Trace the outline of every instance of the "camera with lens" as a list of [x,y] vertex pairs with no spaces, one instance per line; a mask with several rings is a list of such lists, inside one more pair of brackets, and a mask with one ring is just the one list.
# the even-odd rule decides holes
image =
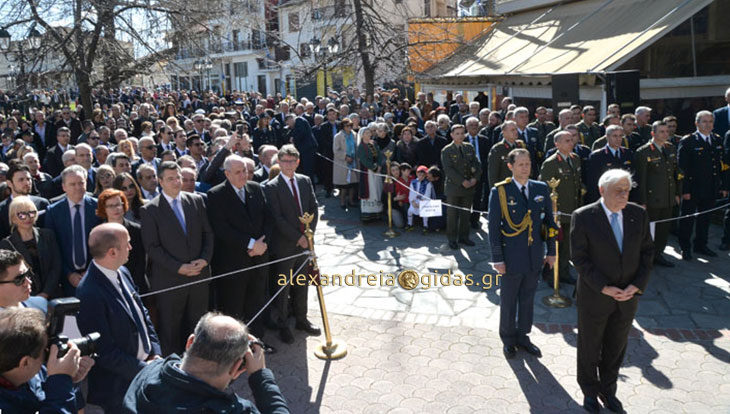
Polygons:
[[79,350],[81,356],[89,356],[95,353],[97,343],[101,335],[97,332],[93,332],[80,338],[71,340],[62,334],[64,327],[65,316],[76,315],[80,307],[80,301],[76,298],[70,297],[51,300],[48,304],[48,309],[46,322],[49,347],[55,344],[58,348],[58,357],[61,358],[68,352],[70,343],[74,343]]

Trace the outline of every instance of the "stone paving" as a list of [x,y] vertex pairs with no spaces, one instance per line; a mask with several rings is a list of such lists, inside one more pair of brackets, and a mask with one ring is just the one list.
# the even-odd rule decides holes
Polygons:
[[[477,412],[536,413],[581,412],[582,396],[575,378],[576,308],[554,309],[543,305],[541,299],[553,290],[541,282],[535,302],[535,328],[530,338],[542,349],[543,356],[540,360],[520,352],[514,361],[504,360],[497,331],[499,295],[496,276],[481,283],[482,275],[491,273],[485,221],[481,230],[471,236],[478,246],[454,251],[447,249],[445,235],[410,232],[391,240],[383,237],[384,225],[361,225],[356,211],[342,212],[335,199],[324,200],[315,242],[322,274],[396,274],[408,268],[421,273],[472,273],[477,281],[473,286],[444,286],[406,290],[398,286],[324,286],[324,291],[334,337],[347,341],[350,354],[340,361],[323,362],[311,353],[321,338],[305,337],[298,333],[295,345],[283,345],[271,332],[266,339],[280,350],[266,361],[274,371],[293,413],[473,413]],[[675,269],[656,268],[639,308],[621,374],[618,394],[628,413],[730,412],[730,275],[727,270],[730,256],[725,253],[710,262],[700,257],[689,263],[681,261],[675,239],[665,252],[677,265]],[[310,289],[310,320],[321,324],[315,289]],[[248,387],[243,379],[235,383],[233,388],[246,395]],[[710,240],[719,240],[719,227],[712,226]],[[570,296],[573,287],[562,287],[563,295]]]

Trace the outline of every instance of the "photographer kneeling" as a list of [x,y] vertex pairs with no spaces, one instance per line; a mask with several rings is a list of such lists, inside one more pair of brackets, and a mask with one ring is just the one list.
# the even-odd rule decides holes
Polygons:
[[[0,412],[17,413],[76,413],[75,388],[73,384],[82,381],[95,361],[89,357],[81,357],[77,346],[70,342],[68,352],[59,359],[57,345],[51,345],[50,352],[46,352],[48,340],[45,317],[41,310],[19,307],[14,307],[0,311]],[[46,355],[50,355],[45,366],[44,363]]]
[[[185,354],[182,359],[174,354],[165,359],[152,362],[134,378],[124,398],[124,412],[137,413],[225,412],[230,413],[289,413],[286,402],[277,385],[272,371],[266,368],[263,349],[248,332],[246,326],[236,319],[217,313],[209,312],[200,319],[187,341]],[[249,372],[248,382],[256,401],[256,405],[225,389],[245,371]]]

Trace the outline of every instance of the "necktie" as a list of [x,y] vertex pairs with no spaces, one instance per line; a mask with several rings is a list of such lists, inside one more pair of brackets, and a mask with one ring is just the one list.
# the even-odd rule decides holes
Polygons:
[[568,164],[571,169],[573,168],[573,165],[572,160],[570,156],[568,156],[567,159]]
[[461,157],[464,158],[464,154],[463,149],[461,145],[459,145],[458,148],[459,148],[459,152]]
[[245,200],[245,190],[242,188],[237,191],[238,196],[245,206],[246,203]]
[[186,227],[185,219],[180,208],[179,203],[177,198],[173,200],[172,208],[185,234],[187,234]]
[[121,273],[117,270],[117,280],[121,289],[122,295],[125,302],[133,318],[139,335],[142,340],[143,348],[145,353],[149,353],[151,349],[151,346],[148,335],[146,335],[144,326],[140,318],[139,313],[136,308],[133,300],[131,296],[127,290],[122,280]]
[[623,236],[621,228],[619,222],[619,217],[618,213],[611,213],[611,221],[610,223],[620,251],[621,253],[623,248],[622,244]]
[[521,193],[523,198],[526,203],[527,201],[527,196],[526,189],[526,185],[521,187]]
[[76,269],[82,269],[86,266],[85,252],[83,238],[83,232],[80,208],[80,204],[76,204],[75,207],[76,211],[74,215],[73,224],[73,240],[74,262]]
[[[293,194],[298,210],[298,214],[299,216],[303,215],[303,211],[301,205],[296,185],[295,186],[294,177],[290,178],[290,182]],[[304,224],[300,222],[300,231],[304,232],[305,228]]]

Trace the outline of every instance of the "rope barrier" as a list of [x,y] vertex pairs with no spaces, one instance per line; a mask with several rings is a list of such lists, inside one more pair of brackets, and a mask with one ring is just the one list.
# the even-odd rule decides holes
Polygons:
[[314,254],[310,251],[306,250],[300,253],[268,262],[259,264],[245,268],[232,271],[207,278],[197,280],[179,285],[166,288],[140,295],[140,297],[146,297],[160,294],[198,284],[229,276],[235,274],[244,272],[258,268],[267,266],[271,264],[282,262],[288,260],[302,256]]
[[[250,320],[246,322],[249,325],[260,316],[260,315],[274,300],[284,289],[288,285],[284,283],[279,289],[263,306]],[[299,267],[293,274],[298,275],[300,270],[311,260],[311,255],[306,261],[305,259]]]
[[[685,218],[694,217],[724,208],[730,207],[730,202],[725,204],[708,210],[699,211],[688,215],[653,221],[649,222],[652,224],[680,220]],[[355,168],[351,168],[345,165],[339,163],[332,159],[325,156],[318,152],[316,154],[322,158],[329,161],[334,165],[360,173],[366,173],[368,172]],[[472,207],[468,208],[460,206],[456,206],[442,201],[442,205],[462,210],[468,211],[472,213],[477,213],[487,215],[489,211],[476,210]],[[408,188],[409,191],[415,191],[398,180],[393,179],[393,182]],[[572,217],[572,214],[558,211],[557,214],[561,216]],[[385,178],[389,177],[389,175],[378,173],[374,173],[374,175]],[[424,195],[420,195],[425,199],[431,201],[435,200]],[[719,202],[725,199],[720,199],[715,202]],[[486,218],[488,223],[488,218]]]

